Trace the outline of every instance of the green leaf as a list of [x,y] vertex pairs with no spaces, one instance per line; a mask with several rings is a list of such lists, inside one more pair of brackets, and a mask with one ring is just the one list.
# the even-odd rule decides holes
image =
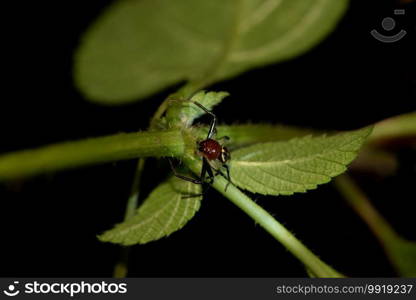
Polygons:
[[[305,128],[283,125],[261,124],[234,124],[230,125],[217,125],[217,136],[229,136],[231,140],[227,142],[227,147],[231,149],[258,143],[282,141],[311,134],[321,133],[319,131]],[[200,130],[205,135],[209,128],[201,128]]]
[[296,138],[286,142],[278,142],[262,143],[240,149],[233,152],[230,164],[230,172],[233,183],[240,187],[256,193],[275,195],[290,195],[296,192],[304,192],[317,187],[317,185],[329,182],[331,178],[344,172],[347,164],[353,160],[372,128],[368,127],[362,129],[329,136],[309,137]]
[[199,210],[202,197],[201,194],[201,186],[174,177],[155,188],[137,211],[137,213],[126,221],[103,233],[99,238],[102,241],[116,243],[125,245],[144,244],[161,238],[167,236],[183,227],[194,215]]
[[[181,126],[189,127],[195,119],[205,114],[205,111],[190,101],[184,100],[179,100],[171,99],[171,105],[166,114],[166,118],[171,127],[177,125]],[[200,91],[194,95],[191,99],[192,101],[197,102],[203,105],[207,110],[212,110],[214,106],[220,103],[223,99],[230,94],[226,92],[210,92]]]
[[88,98],[99,103],[111,105],[126,103],[141,99],[182,81],[200,82],[200,89],[208,84],[231,77],[255,67],[288,59],[303,53],[321,41],[334,27],[346,9],[348,0],[212,0],[139,0],[119,0],[110,5],[83,36],[81,44],[75,55],[75,80],[77,85]]

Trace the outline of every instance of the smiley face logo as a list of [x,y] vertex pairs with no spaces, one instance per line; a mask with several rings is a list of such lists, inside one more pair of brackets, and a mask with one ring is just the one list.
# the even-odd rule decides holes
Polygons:
[[[393,43],[398,41],[402,39],[407,33],[405,30],[400,30],[398,33],[391,36],[387,36],[380,33],[376,30],[375,29],[371,31],[371,35],[378,40],[385,43]],[[387,17],[383,19],[381,24],[383,28],[386,32],[393,30],[396,26],[396,23],[394,19],[390,17]],[[396,15],[404,15],[406,11],[402,9],[398,9],[394,11],[395,16]]]
[[6,289],[3,291],[5,295],[12,297],[17,295],[21,292],[20,291],[16,289],[16,285],[20,282],[18,281],[14,281],[12,285],[11,283],[8,287],[8,289]]

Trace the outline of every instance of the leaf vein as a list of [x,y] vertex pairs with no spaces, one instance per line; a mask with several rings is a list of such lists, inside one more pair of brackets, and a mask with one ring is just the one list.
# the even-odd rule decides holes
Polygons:
[[[245,173],[247,177],[250,178],[256,182],[257,182],[261,185],[264,190],[268,190],[265,188],[272,188],[270,189],[277,191],[275,192],[279,192],[280,191],[273,186],[266,186],[264,183],[264,182],[259,181],[255,176],[254,178],[250,172],[245,172],[249,170],[247,170],[243,168],[242,171],[243,169],[244,175]],[[252,189],[255,191],[256,191],[256,189]]]
[[323,176],[330,178],[331,177],[323,173],[316,172],[309,170],[300,169],[290,164],[287,165],[287,166],[292,169],[297,171],[302,172],[306,174],[311,174]]
[[276,174],[269,171],[267,171],[263,168],[261,168],[259,169],[267,174],[271,175],[273,177],[277,178],[279,180],[287,182],[300,186],[304,187],[304,184],[299,182],[297,182],[284,178],[281,177]]

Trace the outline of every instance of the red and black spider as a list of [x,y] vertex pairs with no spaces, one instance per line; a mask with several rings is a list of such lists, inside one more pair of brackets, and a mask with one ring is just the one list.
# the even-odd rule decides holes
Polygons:
[[230,184],[230,179],[229,168],[227,162],[230,158],[230,154],[227,148],[222,145],[224,143],[218,141],[225,141],[229,140],[229,137],[225,136],[217,140],[213,139],[216,133],[216,126],[217,120],[216,115],[199,103],[198,102],[190,101],[203,110],[212,117],[212,119],[208,133],[207,138],[201,141],[197,142],[197,152],[202,158],[202,168],[200,178],[197,179],[185,176],[177,173],[170,160],[169,161],[175,176],[184,180],[197,184],[203,184],[205,181],[205,176],[208,174],[209,183],[212,184],[216,175],[220,174],[223,175],[220,169],[223,168],[226,170],[226,177]]

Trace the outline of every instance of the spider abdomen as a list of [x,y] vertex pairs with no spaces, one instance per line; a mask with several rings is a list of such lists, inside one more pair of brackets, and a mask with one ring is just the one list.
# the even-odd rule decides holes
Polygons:
[[205,140],[204,140],[199,143],[199,147],[198,149],[201,154],[209,160],[215,160],[219,158],[222,152],[222,146],[215,140],[211,139],[207,139]]

